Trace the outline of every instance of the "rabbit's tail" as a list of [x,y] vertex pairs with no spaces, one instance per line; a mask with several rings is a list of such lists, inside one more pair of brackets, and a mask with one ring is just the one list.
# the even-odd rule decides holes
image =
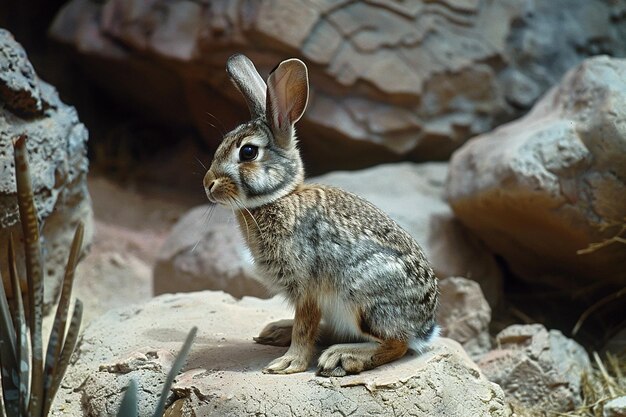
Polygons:
[[424,353],[433,341],[439,336],[440,332],[440,327],[434,322],[429,329],[425,332],[425,336],[421,337],[417,336],[414,337],[409,340],[409,347],[414,351],[419,354]]

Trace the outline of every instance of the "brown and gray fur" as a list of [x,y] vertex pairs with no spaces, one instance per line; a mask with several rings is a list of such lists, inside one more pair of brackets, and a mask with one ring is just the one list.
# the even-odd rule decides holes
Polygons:
[[236,212],[240,226],[257,266],[270,289],[285,296],[295,309],[295,318],[269,324],[255,340],[260,343],[290,347],[285,355],[273,361],[263,371],[267,373],[292,373],[306,370],[314,353],[316,340],[322,336],[349,343],[334,344],[324,351],[318,360],[318,373],[325,376],[341,376],[373,368],[403,356],[409,347],[421,351],[438,333],[435,316],[438,300],[437,280],[421,249],[413,238],[377,207],[355,195],[330,186],[303,184],[303,165],[296,143],[294,125],[304,113],[308,97],[308,78],[306,66],[297,59],[284,60],[270,75],[266,85],[249,59],[242,55],[233,55],[227,63],[228,74],[245,97],[253,120],[236,128],[225,136],[204,179],[205,190],[210,201],[231,206]]

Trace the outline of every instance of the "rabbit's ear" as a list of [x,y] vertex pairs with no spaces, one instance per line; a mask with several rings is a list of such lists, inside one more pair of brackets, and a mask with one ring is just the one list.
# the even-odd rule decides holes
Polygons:
[[259,74],[251,60],[242,54],[234,54],[228,60],[226,65],[227,71],[232,81],[244,97],[253,119],[265,116],[266,91],[266,87],[265,83]]
[[270,74],[267,84],[266,117],[278,146],[286,148],[293,145],[293,126],[302,116],[306,108],[308,99],[308,75],[306,65],[296,58],[282,61]]

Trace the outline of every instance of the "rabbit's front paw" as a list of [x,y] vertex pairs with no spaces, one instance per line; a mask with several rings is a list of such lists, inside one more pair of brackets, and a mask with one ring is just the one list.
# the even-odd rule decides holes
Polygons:
[[258,336],[253,338],[254,341],[260,344],[276,346],[289,346],[291,342],[293,323],[293,319],[286,319],[273,322],[265,326],[265,327]]
[[263,371],[263,373],[270,374],[288,374],[302,372],[308,369],[309,362],[309,358],[305,355],[289,353],[288,351],[285,355],[272,361]]

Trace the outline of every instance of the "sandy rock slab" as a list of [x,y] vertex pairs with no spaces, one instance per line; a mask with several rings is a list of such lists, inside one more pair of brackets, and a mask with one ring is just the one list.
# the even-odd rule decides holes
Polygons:
[[541,282],[568,290],[602,281],[619,285],[626,283],[626,244],[615,242],[585,253],[589,245],[623,234],[626,220],[626,60],[601,56],[587,60],[567,73],[561,82],[540,100],[527,116],[469,141],[452,156],[446,189],[447,198],[457,217],[506,260],[513,272],[529,281]]
[[286,349],[255,344],[252,339],[267,322],[291,316],[280,299],[261,300],[250,296],[237,301],[225,292],[205,292],[165,295],[156,298],[145,304],[112,311],[91,323],[86,329],[54,406],[54,412],[81,416],[104,416],[114,414],[123,392],[132,377],[139,382],[140,415],[149,416],[157,400],[164,376],[190,328],[198,325],[199,331],[183,373],[178,377],[168,405],[170,415],[199,416],[236,415],[300,416],[317,415],[389,415],[405,414],[417,416],[506,416],[502,390],[485,378],[456,342],[442,338],[426,353],[419,357],[411,353],[401,360],[369,372],[342,378],[324,378],[315,376],[313,367],[306,372],[287,376],[262,374],[261,369],[273,359],[283,354]]

